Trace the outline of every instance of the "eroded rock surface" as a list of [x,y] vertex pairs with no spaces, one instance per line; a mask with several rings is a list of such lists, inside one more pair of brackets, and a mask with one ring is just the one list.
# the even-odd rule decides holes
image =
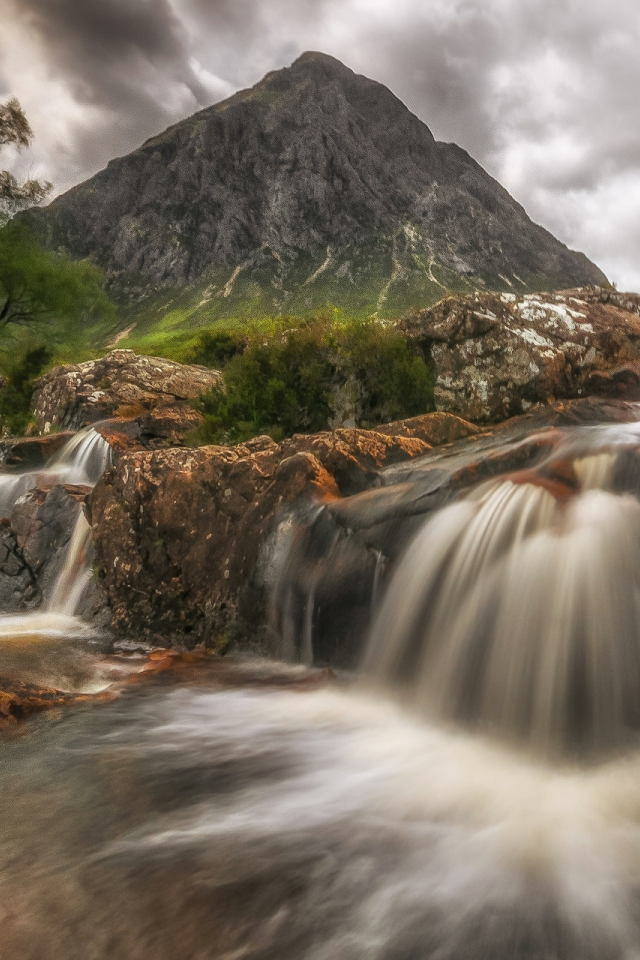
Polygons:
[[295,437],[278,445],[268,437],[258,437],[240,446],[129,452],[123,455],[98,484],[89,500],[97,561],[115,629],[119,634],[224,644],[232,636],[239,604],[244,600],[245,636],[253,623],[257,634],[264,629],[264,577],[255,575],[258,557],[279,513],[298,501],[304,508],[359,491],[376,483],[383,467],[425,454],[431,448],[424,440],[404,437],[391,437],[365,430],[341,430],[331,433]]
[[[126,452],[98,484],[88,500],[98,568],[115,634],[169,645],[202,642],[216,648],[235,641],[293,659],[309,660],[313,635],[313,656],[323,664],[353,666],[386,575],[428,514],[482,479],[534,469],[553,454],[565,424],[635,421],[639,409],[629,402],[589,399],[559,403],[546,410],[546,420],[532,412],[493,431],[487,430],[447,445],[431,448],[424,440],[356,430],[297,437],[280,444],[261,436],[241,446]],[[541,479],[547,486],[570,494],[575,479],[558,465]],[[451,419],[448,430],[465,430],[464,422]]]
[[192,409],[190,401],[209,389],[222,386],[222,375],[217,371],[194,365],[185,365],[164,359],[137,355],[132,350],[114,350],[103,358],[75,365],[54,368],[38,381],[33,399],[34,413],[39,429],[46,433],[54,426],[75,430],[111,417],[139,418],[143,429],[161,434],[174,443],[200,422],[199,415]]
[[[85,499],[90,491],[89,487],[66,484],[45,488],[37,487],[30,490],[18,500],[9,517],[4,519],[0,528],[0,608],[4,613],[18,612],[36,608],[51,597],[52,589],[64,562],[66,552]],[[89,611],[92,602],[86,597],[83,613]]]
[[640,401],[640,296],[593,287],[552,294],[516,295],[479,293],[465,297],[451,297],[402,321],[404,331],[421,343],[436,372],[435,399],[437,408],[477,422],[497,422],[526,411],[534,405],[569,398],[591,395]]

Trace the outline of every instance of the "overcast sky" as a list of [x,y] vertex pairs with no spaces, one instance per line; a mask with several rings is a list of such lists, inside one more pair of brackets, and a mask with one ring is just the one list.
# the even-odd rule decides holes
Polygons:
[[80,181],[173,122],[259,80],[269,70],[290,64],[303,50],[316,49],[334,55],[356,71],[386,84],[430,127],[437,139],[458,142],[510,191],[532,217],[572,247],[586,252],[620,288],[640,290],[640,2],[634,0],[93,0],[0,0],[0,100],[14,94],[21,102],[37,136],[33,147],[18,159],[5,150],[0,167],[52,181],[58,192]]

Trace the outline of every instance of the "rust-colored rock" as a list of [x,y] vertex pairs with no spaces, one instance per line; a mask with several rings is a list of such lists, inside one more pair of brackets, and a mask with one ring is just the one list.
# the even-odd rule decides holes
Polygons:
[[437,408],[477,422],[497,422],[524,412],[535,405],[589,394],[629,400],[640,400],[640,296],[593,288],[520,296],[512,294],[478,293],[464,297],[451,297],[404,320],[401,329],[421,343],[436,372],[435,399]]
[[68,431],[46,436],[11,438],[0,441],[0,466],[20,470],[33,470],[44,466],[51,457],[58,452],[73,435]]
[[478,427],[459,417],[449,413],[441,412],[433,412],[389,423],[375,428],[377,432],[390,436],[412,438],[422,440],[433,446],[446,444],[478,433]]
[[14,678],[0,676],[0,731],[6,726],[10,726],[40,711],[87,701],[92,698],[87,695],[62,692],[53,688],[41,686],[21,681]]
[[261,436],[234,448],[218,447],[126,452],[98,484],[89,499],[97,561],[114,628],[122,635],[133,634],[155,639],[205,640],[212,645],[224,644],[229,637],[241,594],[246,598],[246,610],[254,609],[257,627],[264,628],[263,596],[255,578],[259,553],[274,526],[275,517],[299,501],[307,510],[310,503],[328,502],[374,484],[382,467],[422,455],[431,449],[422,439],[389,437],[373,431],[341,430],[331,433],[295,437],[280,444]]

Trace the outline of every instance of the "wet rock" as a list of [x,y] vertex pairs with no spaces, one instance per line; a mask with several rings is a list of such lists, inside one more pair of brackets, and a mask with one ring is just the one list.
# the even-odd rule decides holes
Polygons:
[[43,710],[72,705],[79,702],[87,701],[90,697],[80,694],[62,692],[56,689],[26,682],[10,677],[0,677],[0,730]]
[[157,430],[169,439],[181,436],[199,423],[198,415],[191,409],[190,401],[213,387],[222,387],[222,375],[217,371],[194,365],[184,365],[164,359],[137,355],[130,350],[114,350],[103,358],[76,365],[54,368],[38,381],[33,399],[34,413],[39,429],[46,433],[54,426],[76,429],[113,417],[130,419],[141,418],[141,429]]
[[449,443],[479,433],[478,427],[452,414],[441,412],[435,412],[412,417],[376,427],[376,432],[389,436],[412,438],[422,440],[433,446]]
[[624,294],[593,287],[552,294],[526,295],[479,293],[464,297],[451,297],[404,320],[402,326],[407,335],[420,342],[436,372],[435,399],[437,408],[477,422],[497,422],[526,411],[535,405],[589,394],[640,401],[640,296]]
[[[48,488],[38,487],[31,489],[17,501],[10,516],[4,520],[0,529],[0,609],[7,613],[34,609],[50,598],[54,584],[64,562],[68,546],[85,499],[92,488],[67,484]],[[86,610],[91,606],[87,599]]]
[[[540,466],[554,454],[562,435],[559,427],[576,423],[635,421],[639,408],[627,402],[588,398],[557,403],[509,422],[434,449],[417,437],[387,436],[377,431],[349,430],[295,437],[278,444],[263,436],[239,446],[125,452],[98,484],[88,500],[101,585],[117,637],[167,645],[250,646],[294,660],[310,660],[312,650],[317,662],[346,667],[353,666],[388,574],[428,514],[480,481],[503,475],[539,470],[540,483],[559,496],[569,496],[576,479],[557,462],[551,470]],[[446,419],[441,436],[448,438],[448,429],[465,429],[456,418]]]
[[26,437],[5,439],[0,441],[0,466],[7,468],[33,470],[44,466],[50,458],[60,450],[71,437],[73,433],[61,432],[43,437]]
[[342,430],[331,433],[295,437],[280,444],[262,436],[234,448],[218,447],[126,452],[97,485],[88,502],[101,581],[110,609],[112,625],[120,635],[142,635],[146,638],[194,643],[204,639],[211,645],[224,645],[235,636],[239,606],[243,611],[245,638],[254,628],[257,641],[265,630],[264,591],[270,559],[263,558],[263,571],[256,573],[259,553],[275,524],[275,517],[300,502],[304,509],[361,490],[377,482],[384,466],[426,453],[431,448],[422,440],[384,436],[373,431]]

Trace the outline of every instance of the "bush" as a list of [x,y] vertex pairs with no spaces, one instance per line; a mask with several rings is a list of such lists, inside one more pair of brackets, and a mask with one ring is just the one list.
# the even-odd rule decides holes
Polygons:
[[317,432],[328,428],[333,413],[332,402],[339,387],[351,380],[357,381],[360,396],[358,425],[368,427],[433,409],[433,383],[431,374],[422,357],[414,353],[404,336],[394,329],[372,321],[336,324],[326,316],[301,323],[294,329],[276,331],[266,338],[256,331],[247,338],[245,349],[232,355],[224,370],[226,393],[214,390],[203,396],[197,405],[205,418],[197,439],[201,443],[234,443],[265,433],[278,440],[297,432]]
[[183,362],[202,365],[216,369],[226,366],[230,359],[242,350],[246,344],[242,342],[242,338],[234,336],[227,331],[205,331],[198,338],[185,357]]
[[5,374],[5,382],[0,391],[0,428],[2,432],[17,435],[24,434],[32,418],[31,403],[35,381],[52,358],[52,352],[45,346],[39,346],[27,351],[15,362],[7,367]]

